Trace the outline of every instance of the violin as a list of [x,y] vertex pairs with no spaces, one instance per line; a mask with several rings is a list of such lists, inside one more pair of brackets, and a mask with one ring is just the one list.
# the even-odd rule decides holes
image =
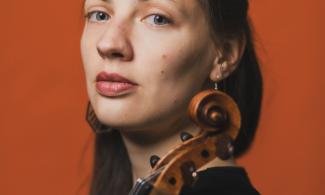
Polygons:
[[192,98],[188,108],[188,113],[192,121],[200,128],[200,132],[194,136],[183,131],[180,135],[182,142],[179,146],[170,151],[161,159],[156,156],[152,156],[150,160],[152,168],[151,174],[145,178],[139,178],[128,195],[179,195],[183,186],[193,187],[197,178],[196,171],[217,157],[223,160],[229,159],[233,153],[233,143],[237,136],[241,125],[241,117],[239,109],[237,105],[231,97],[220,91],[211,89],[200,92]]

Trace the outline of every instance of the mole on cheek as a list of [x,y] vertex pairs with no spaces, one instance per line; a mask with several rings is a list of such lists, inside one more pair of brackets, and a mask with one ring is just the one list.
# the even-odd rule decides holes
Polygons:
[[162,59],[167,59],[167,55],[163,54],[162,57]]
[[[164,60],[166,60],[167,59],[167,55],[166,54],[162,54],[161,58]],[[165,74],[165,70],[161,70],[160,72],[162,76],[163,75]]]

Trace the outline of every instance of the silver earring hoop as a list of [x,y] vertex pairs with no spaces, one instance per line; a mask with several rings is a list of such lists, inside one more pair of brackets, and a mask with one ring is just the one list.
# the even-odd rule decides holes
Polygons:
[[227,66],[228,66],[227,62],[223,62],[221,65],[221,69],[222,71],[226,70]]
[[[226,64],[225,62],[219,65],[220,66],[219,71],[220,69],[220,73],[217,75],[217,79],[218,81],[222,80],[223,76],[223,72],[224,68],[228,65],[223,65]],[[215,82],[214,87],[215,90],[218,90],[218,86],[217,82]]]
[[220,66],[220,76],[218,77],[223,78],[225,71],[228,65],[227,66],[227,62],[223,62]]
[[216,81],[214,84],[214,88],[217,92],[218,88],[218,85]]

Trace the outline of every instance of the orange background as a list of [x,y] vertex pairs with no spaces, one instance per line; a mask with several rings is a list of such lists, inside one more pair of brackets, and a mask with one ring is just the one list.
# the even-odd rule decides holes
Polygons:
[[[1,92],[0,137],[0,195],[75,195],[81,185],[89,179],[89,170],[91,165],[92,135],[84,119],[85,108],[87,100],[85,85],[79,51],[79,40],[82,28],[82,0],[74,1],[58,0],[45,2],[40,0],[27,1],[10,0],[1,2],[0,61],[1,66],[0,87]],[[238,161],[248,169],[252,182],[262,194],[293,195],[325,195],[324,183],[325,165],[324,152],[321,152],[325,145],[322,139],[325,135],[323,128],[324,116],[325,82],[324,78],[325,66],[323,62],[324,53],[324,32],[325,4],[323,0],[251,0],[251,14],[257,34],[257,46],[259,50],[265,82],[265,90],[261,120],[256,139],[251,151]],[[80,190],[80,194],[85,194],[86,186]]]

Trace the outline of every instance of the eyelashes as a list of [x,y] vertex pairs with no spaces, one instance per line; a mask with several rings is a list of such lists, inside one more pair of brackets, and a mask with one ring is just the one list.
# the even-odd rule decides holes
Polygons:
[[[154,13],[144,17],[141,21],[148,24],[152,26],[165,26],[171,24],[172,24],[172,20],[168,17],[162,14]],[[95,23],[102,23],[107,21],[111,19],[111,16],[105,12],[104,11],[96,10],[95,11],[91,11],[87,13],[86,13],[84,17],[90,22]]]
[[92,11],[87,13],[86,12],[85,17],[86,19],[91,22],[101,22],[109,20],[112,17],[103,11]]
[[145,17],[143,21],[151,25],[153,25],[162,26],[167,25],[172,23],[171,19],[170,19],[167,17],[161,14],[154,14],[150,15],[146,17]]

